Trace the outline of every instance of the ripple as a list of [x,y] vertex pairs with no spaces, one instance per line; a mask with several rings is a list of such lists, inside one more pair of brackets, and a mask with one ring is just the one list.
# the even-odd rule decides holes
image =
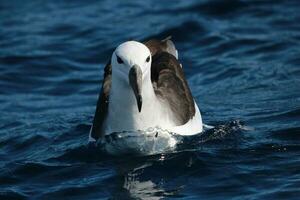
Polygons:
[[[0,193],[0,199],[151,199],[178,198],[211,199],[221,198],[228,199],[297,199],[299,184],[299,107],[300,43],[298,1],[196,1],[176,1],[172,4],[160,0],[138,2],[104,1],[93,1],[84,2],[43,2],[31,1],[21,5],[19,1],[7,1],[0,4],[0,41]],[[127,39],[146,40],[155,37],[163,39],[169,35],[173,37],[188,82],[202,113],[204,123],[215,125],[214,129],[207,130],[202,134],[186,137],[172,135],[177,141],[176,147],[170,151],[152,151],[152,155],[130,155],[112,156],[102,151],[101,146],[87,145],[87,139],[95,108],[104,66],[116,46]],[[123,140],[116,135],[106,139],[120,147]],[[134,142],[125,147],[131,149],[142,145]],[[124,138],[131,141],[133,137]]]
[[279,130],[275,130],[277,131],[272,132],[272,137],[280,139],[280,140],[291,141],[297,142],[300,141],[300,135],[298,134],[300,130],[300,127],[295,127],[286,129]]
[[210,1],[198,4],[192,5],[187,7],[174,10],[171,11],[174,12],[197,12],[195,13],[203,14],[215,17],[221,17],[233,15],[237,13],[242,12],[240,11],[248,5],[246,4],[248,3],[237,0],[231,0],[226,2],[220,1]]
[[16,191],[10,190],[5,190],[3,191],[4,190],[0,191],[0,198],[2,199],[11,200],[28,199],[28,196],[23,194],[24,193]]
[[[188,21],[176,27],[165,30],[162,32],[156,35],[152,35],[151,37],[144,39],[145,41],[151,38],[165,38],[169,36],[173,36],[171,37],[174,38],[175,41],[182,42],[187,40],[187,38],[192,38],[197,34],[195,33],[204,35],[206,31],[205,32],[205,28],[195,21]],[[186,30],[191,30],[188,32],[184,31]]]

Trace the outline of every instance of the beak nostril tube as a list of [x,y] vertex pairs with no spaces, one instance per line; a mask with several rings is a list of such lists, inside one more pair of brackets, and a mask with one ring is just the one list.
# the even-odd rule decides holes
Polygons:
[[130,70],[129,73],[129,82],[131,86],[133,91],[136,98],[138,108],[139,112],[141,112],[142,106],[142,73],[141,68],[137,65],[133,65]]

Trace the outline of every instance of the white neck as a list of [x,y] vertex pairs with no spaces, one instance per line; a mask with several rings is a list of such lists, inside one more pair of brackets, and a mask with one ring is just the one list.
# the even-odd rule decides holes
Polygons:
[[108,134],[112,132],[127,131],[140,130],[144,130],[150,127],[158,126],[160,121],[159,117],[159,113],[155,112],[157,109],[161,110],[160,107],[161,107],[160,102],[155,95],[151,80],[150,73],[148,73],[144,79],[142,85],[142,96],[143,100],[141,112],[139,112],[136,100],[134,93],[132,89],[126,80],[120,78],[113,74],[112,75],[112,84],[110,94],[108,114],[107,122],[108,122],[105,128],[105,133]]

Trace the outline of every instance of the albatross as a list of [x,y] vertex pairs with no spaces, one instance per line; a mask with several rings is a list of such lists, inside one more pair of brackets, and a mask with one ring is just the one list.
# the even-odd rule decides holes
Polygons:
[[133,131],[142,131],[152,127],[158,127],[176,134],[183,135],[194,135],[202,132],[203,128],[201,115],[198,107],[192,95],[183,71],[182,66],[178,59],[178,52],[170,37],[163,40],[152,39],[143,43],[135,41],[128,41],[119,45],[112,54],[111,58],[104,69],[104,77],[89,137],[89,141],[97,141],[105,136],[116,132]]

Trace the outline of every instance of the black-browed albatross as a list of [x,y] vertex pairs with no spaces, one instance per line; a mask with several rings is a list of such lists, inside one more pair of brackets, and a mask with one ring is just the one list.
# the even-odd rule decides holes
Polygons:
[[92,127],[90,132],[89,141],[96,141],[106,135],[116,132],[145,130],[151,127],[158,127],[180,135],[192,135],[202,132],[202,121],[199,109],[193,98],[189,87],[183,72],[182,66],[178,60],[178,55],[174,43],[168,38],[161,40],[153,39],[143,43],[135,41],[128,41],[119,45],[113,53],[111,59],[106,66],[104,70],[104,77],[100,94],[98,100]]

